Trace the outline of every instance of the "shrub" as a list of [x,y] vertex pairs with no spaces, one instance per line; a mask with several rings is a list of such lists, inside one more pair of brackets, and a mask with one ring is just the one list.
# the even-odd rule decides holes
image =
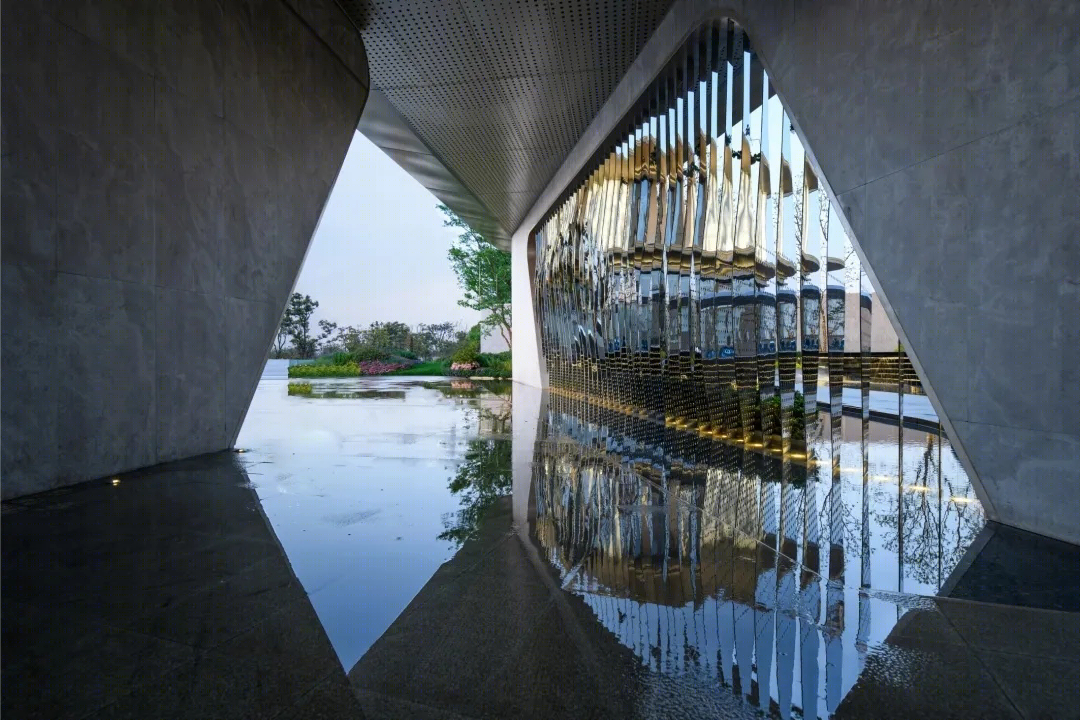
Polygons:
[[401,369],[404,365],[397,363],[388,363],[376,360],[361,362],[358,367],[358,374],[363,376],[382,375]]
[[309,382],[292,382],[288,383],[288,395],[294,395],[311,396],[313,385]]
[[480,365],[476,362],[453,362],[450,367],[449,372],[450,376],[463,376],[465,377],[477,374]]
[[502,363],[508,363],[511,361],[512,355],[510,351],[503,351],[505,352],[493,353],[480,353],[478,356],[478,360],[482,366],[490,366]]
[[441,360],[436,360],[424,363],[417,363],[403,368],[392,373],[398,375],[423,376],[441,376],[449,373],[449,363]]
[[479,354],[476,348],[471,345],[466,345],[455,352],[451,359],[454,364],[476,364],[479,368]]
[[410,360],[417,360],[418,358],[417,354],[409,350],[398,350],[394,352],[396,356]]
[[481,353],[477,355],[476,361],[482,370],[479,374],[492,377],[512,377],[512,366],[511,353],[507,351],[498,353]]
[[388,355],[385,351],[376,347],[368,346],[359,346],[352,354],[353,362],[357,363],[367,361],[385,360]]
[[302,365],[296,365],[288,367],[288,376],[292,378],[329,377],[354,377],[360,374],[359,366],[355,363],[347,363],[340,365],[320,365],[316,364]]

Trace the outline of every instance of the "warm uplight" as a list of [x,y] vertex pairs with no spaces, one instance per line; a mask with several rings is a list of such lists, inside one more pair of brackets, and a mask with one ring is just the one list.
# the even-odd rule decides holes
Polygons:
[[950,497],[950,501],[956,504],[967,504],[975,502],[975,500],[971,498],[958,496]]
[[919,492],[929,492],[930,488],[926,486],[916,485],[909,485],[906,489],[910,491]]
[[118,478],[113,478],[110,483],[114,486],[116,486],[120,484],[120,479]]

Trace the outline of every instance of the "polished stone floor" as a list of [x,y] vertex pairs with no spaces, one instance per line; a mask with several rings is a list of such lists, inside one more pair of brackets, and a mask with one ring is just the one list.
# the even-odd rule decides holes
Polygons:
[[820,418],[838,463],[796,465],[632,420],[590,405],[514,388],[512,434],[504,389],[396,379],[327,384],[320,399],[287,398],[283,380],[267,379],[260,387],[237,453],[218,453],[3,504],[2,523],[2,712],[4,717],[325,717],[329,718],[634,717],[1080,717],[1080,614],[1076,608],[1078,550],[986,522],[942,435],[878,423],[865,427]]

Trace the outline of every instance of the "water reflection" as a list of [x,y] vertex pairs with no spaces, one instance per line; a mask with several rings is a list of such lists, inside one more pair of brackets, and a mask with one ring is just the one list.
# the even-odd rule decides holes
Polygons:
[[582,598],[603,625],[653,673],[699,682],[703,693],[721,685],[767,713],[781,717],[819,717],[833,713],[858,676],[870,652],[886,638],[906,609],[921,607],[942,586],[985,520],[948,441],[940,432],[924,432],[850,416],[815,413],[809,445],[835,438],[834,452],[795,463],[791,457],[720,440],[702,432],[674,427],[553,392],[542,417],[532,467],[533,535],[561,576],[564,588]]
[[510,494],[512,487],[511,458],[512,446],[510,439],[486,437],[470,441],[463,460],[456,473],[449,481],[449,490],[456,496],[462,507],[458,511],[444,515],[445,530],[439,535],[439,539],[452,541],[458,546],[477,536],[483,517],[499,498]]
[[310,396],[289,395],[285,373],[267,374],[259,384],[237,443],[246,450],[240,457],[261,505],[344,666],[350,668],[407,605],[441,565],[475,532],[475,522],[487,503],[509,483],[509,465],[502,460],[508,453],[509,401],[486,386],[390,377],[314,380]]

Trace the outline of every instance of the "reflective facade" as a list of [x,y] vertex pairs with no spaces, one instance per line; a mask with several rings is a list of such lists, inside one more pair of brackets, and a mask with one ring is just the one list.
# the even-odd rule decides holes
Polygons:
[[771,716],[829,717],[852,687],[872,652],[894,631],[901,616],[941,590],[986,520],[973,489],[926,399],[821,180],[745,33],[731,21],[718,22],[695,33],[575,185],[535,230],[533,290],[551,393],[534,459],[532,487],[537,540],[563,576],[563,586],[581,597],[606,627],[654,674],[697,679],[706,693],[725,686]]
[[676,427],[778,453],[798,463],[828,458],[817,411],[820,403],[838,420],[847,386],[850,406],[869,413],[871,387],[897,396],[922,390],[883,313],[875,310],[875,297],[843,226],[743,30],[727,20],[697,31],[595,160],[584,177],[535,230],[534,300],[552,389]]

